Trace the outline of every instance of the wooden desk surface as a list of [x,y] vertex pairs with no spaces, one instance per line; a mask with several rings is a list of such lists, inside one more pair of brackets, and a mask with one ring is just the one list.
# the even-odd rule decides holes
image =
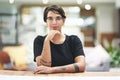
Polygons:
[[120,72],[91,72],[77,73],[63,73],[49,74],[33,74],[32,71],[18,71],[4,70],[0,70],[0,75],[11,75],[24,76],[120,76]]

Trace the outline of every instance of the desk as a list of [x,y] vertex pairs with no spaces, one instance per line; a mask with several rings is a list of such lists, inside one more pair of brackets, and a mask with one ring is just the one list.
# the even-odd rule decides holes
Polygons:
[[91,72],[77,73],[63,73],[49,74],[33,74],[32,71],[19,71],[5,70],[0,70],[0,75],[10,75],[23,76],[120,76],[120,72]]
[[4,70],[0,70],[0,80],[120,80],[120,72],[91,72],[77,73],[63,73],[49,74],[34,74],[30,71],[16,71]]

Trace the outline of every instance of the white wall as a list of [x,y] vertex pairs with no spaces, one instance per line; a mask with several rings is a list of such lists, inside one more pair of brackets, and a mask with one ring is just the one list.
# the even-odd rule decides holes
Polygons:
[[100,34],[102,33],[106,33],[109,32],[107,33],[112,32],[117,32],[118,28],[118,26],[114,24],[117,24],[114,22],[118,21],[117,16],[115,16],[116,12],[116,9],[114,4],[100,4],[102,5],[97,5],[96,10],[97,23],[96,26],[97,38],[99,42],[100,38]]

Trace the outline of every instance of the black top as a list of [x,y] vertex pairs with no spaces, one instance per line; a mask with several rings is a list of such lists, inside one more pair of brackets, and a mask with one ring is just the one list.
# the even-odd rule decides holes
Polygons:
[[[65,39],[64,43],[60,44],[55,44],[51,42],[50,43],[51,48],[51,52],[52,66],[60,66],[74,63],[74,58],[80,55],[83,55],[84,57],[84,53],[81,41],[80,40],[77,36],[73,35],[70,36],[66,35],[66,39]],[[44,40],[46,36],[37,36],[34,41],[34,60],[35,62],[35,58],[41,54],[43,47]]]

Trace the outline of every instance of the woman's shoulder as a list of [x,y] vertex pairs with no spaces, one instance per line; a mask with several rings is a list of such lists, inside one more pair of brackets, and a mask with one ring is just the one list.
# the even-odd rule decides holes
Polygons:
[[73,39],[79,39],[77,35],[67,35],[68,38]]
[[70,35],[70,37],[75,38],[79,36],[76,35]]
[[66,35],[66,41],[70,42],[71,43],[77,42],[80,41],[79,37],[76,35]]
[[36,38],[45,38],[47,36],[45,35],[46,36],[37,35]]
[[37,35],[35,38],[35,40],[44,40],[46,36]]

